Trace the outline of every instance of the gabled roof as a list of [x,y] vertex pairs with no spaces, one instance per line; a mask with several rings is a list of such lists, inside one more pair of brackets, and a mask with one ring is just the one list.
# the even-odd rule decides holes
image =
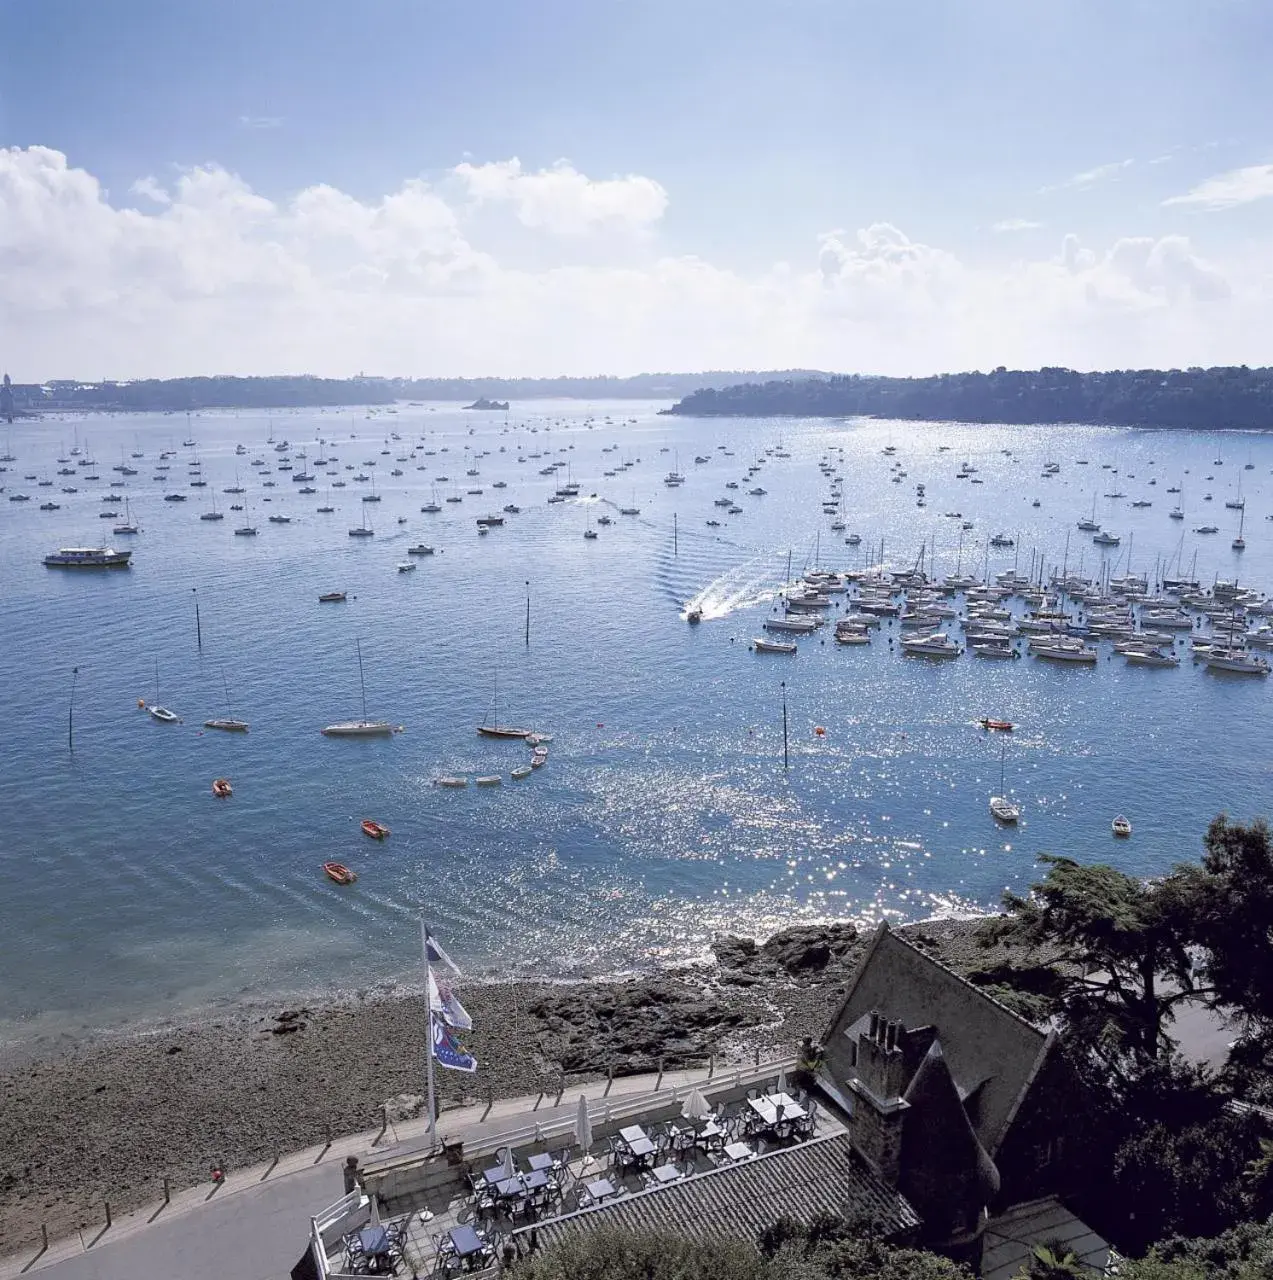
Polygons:
[[881,924],[860,963],[826,1041],[832,1067],[841,1036],[872,1010],[909,1028],[934,1026],[951,1075],[960,1092],[977,1094],[973,1117],[977,1138],[993,1157],[1054,1039],[891,930],[885,922]]
[[623,1196],[604,1205],[538,1223],[535,1227],[540,1246],[549,1245],[576,1233],[608,1226],[635,1231],[660,1229],[697,1239],[738,1238],[753,1241],[784,1214],[807,1224],[819,1212],[874,1218],[886,1236],[905,1236],[919,1226],[919,1218],[904,1195],[884,1185],[852,1151],[848,1134],[838,1133],[772,1152],[737,1165],[715,1169],[670,1185]]

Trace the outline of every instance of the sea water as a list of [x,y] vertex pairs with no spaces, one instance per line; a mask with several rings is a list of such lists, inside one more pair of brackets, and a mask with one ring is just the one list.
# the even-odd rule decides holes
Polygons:
[[[1246,819],[1268,811],[1270,680],[1218,676],[1184,658],[1178,670],[1129,667],[1103,643],[1099,665],[903,659],[887,623],[866,648],[801,635],[796,658],[750,652],[790,569],[915,563],[942,573],[1066,565],[1090,575],[1167,566],[1273,589],[1273,439],[1266,435],[858,421],[690,419],[659,415],[657,403],[518,403],[508,415],[405,403],[387,410],[47,418],[0,429],[11,462],[0,481],[0,642],[6,695],[0,733],[0,1030],[7,1038],[109,1026],[263,998],[363,990],[414,976],[421,907],[455,958],[474,973],[569,977],[626,972],[704,955],[716,930],[763,933],[795,920],[906,918],[985,909],[1032,882],[1042,850],[1110,861],[1138,875],[1196,856],[1215,812]],[[128,571],[53,571],[40,560],[58,546],[106,543],[135,550]],[[548,764],[515,782],[527,745],[478,737],[498,695],[498,719],[551,733]],[[362,647],[368,717],[404,726],[393,738],[363,741],[323,738],[322,725],[362,716],[357,648]],[[303,497],[269,438],[309,455],[339,460]],[[822,511],[825,456],[844,476],[844,533]],[[1024,811],[1018,828],[997,827],[986,807],[1001,782],[1005,785]],[[113,537],[102,494],[127,496],[138,537]],[[1104,551],[1074,526],[1093,509],[1123,542]],[[233,714],[252,723],[247,736],[203,730],[203,720]],[[1242,484],[1247,551],[1231,551],[1239,514],[1223,507]],[[482,537],[475,521],[509,502],[522,510]],[[344,889],[324,878],[324,861],[344,861],[360,878]],[[1017,722],[1007,744],[974,724],[983,714]],[[184,722],[165,726],[138,709],[139,700],[171,707]],[[410,574],[396,571],[418,541],[436,547]],[[1109,822],[1120,811],[1134,823],[1131,841],[1114,841]],[[383,844],[360,834],[364,816],[392,828]],[[55,474],[74,446],[97,465]],[[546,501],[567,478],[581,485],[578,500]],[[231,800],[212,797],[217,776],[233,781]],[[439,789],[444,774],[469,777],[466,789]],[[172,449],[171,470],[155,481],[159,452]],[[1180,484],[1187,519],[1167,517]],[[471,779],[498,772],[502,786],[477,789]],[[712,504],[724,495],[745,509],[737,517]],[[698,627],[684,621],[688,600],[705,612]],[[207,488],[188,486],[196,454]],[[199,521],[214,499],[226,520]],[[350,538],[365,516],[376,536]],[[999,531],[1017,546],[987,551]],[[955,477],[965,460],[983,483]],[[246,517],[259,536],[233,536]]]

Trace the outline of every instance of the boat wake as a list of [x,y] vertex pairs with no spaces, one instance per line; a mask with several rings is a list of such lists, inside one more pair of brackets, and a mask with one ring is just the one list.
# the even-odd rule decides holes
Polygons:
[[763,553],[721,574],[683,603],[682,617],[697,609],[704,621],[723,618],[736,611],[771,601],[781,590],[781,567],[772,555]]

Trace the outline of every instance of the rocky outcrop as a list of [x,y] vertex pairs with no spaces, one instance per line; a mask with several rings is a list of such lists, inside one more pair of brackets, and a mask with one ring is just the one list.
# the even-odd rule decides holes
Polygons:
[[857,928],[849,922],[793,927],[776,934],[760,945],[750,938],[725,935],[714,941],[713,950],[722,971],[722,980],[737,985],[748,985],[747,980],[787,976],[799,979],[822,979],[829,968],[840,971],[855,961],[862,947]]

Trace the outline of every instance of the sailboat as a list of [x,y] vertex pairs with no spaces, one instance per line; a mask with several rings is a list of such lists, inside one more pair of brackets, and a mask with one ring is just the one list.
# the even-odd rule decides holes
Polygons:
[[234,717],[231,707],[227,681],[223,670],[222,674],[228,713],[227,718],[211,719],[204,722],[204,728],[233,732],[248,732],[249,726],[247,722]]
[[139,527],[132,522],[131,516],[129,499],[125,498],[125,520],[123,524],[116,525],[113,530],[114,534],[119,535],[135,535],[140,532]]
[[364,507],[362,514],[362,526],[353,528],[348,531],[350,537],[360,537],[365,538],[374,536],[374,530],[367,526],[366,519],[366,512]]
[[251,523],[247,513],[247,508],[245,503],[244,525],[235,529],[234,532],[235,536],[256,536],[258,532],[257,528]]
[[1243,536],[1244,520],[1244,507],[1240,511],[1240,523],[1239,532],[1231,544],[1232,549],[1236,551],[1241,551],[1245,550],[1246,544]]
[[1101,527],[1095,519],[1096,495],[1094,491],[1093,495],[1092,512],[1090,517],[1081,520],[1077,522],[1077,528],[1082,531],[1089,532],[1099,532]]
[[990,812],[995,819],[1006,824],[1014,824],[1020,819],[1020,808],[1005,795],[1004,773],[1006,754],[1006,739],[1001,742],[1001,774],[999,794],[990,796],[989,805]]
[[321,731],[325,736],[358,737],[370,737],[391,736],[395,727],[387,722],[372,722],[367,719],[364,670],[361,656],[360,641],[356,640],[363,714],[361,720],[335,723],[324,727]]
[[525,739],[530,736],[533,730],[500,725],[498,714],[498,677],[496,673],[494,689],[492,724],[488,725],[485,721],[477,727],[477,733],[481,736],[506,739]]
[[176,714],[158,703],[159,691],[159,676],[157,661],[155,667],[156,689],[156,702],[145,707],[151,717],[163,723],[179,723],[180,719]]

